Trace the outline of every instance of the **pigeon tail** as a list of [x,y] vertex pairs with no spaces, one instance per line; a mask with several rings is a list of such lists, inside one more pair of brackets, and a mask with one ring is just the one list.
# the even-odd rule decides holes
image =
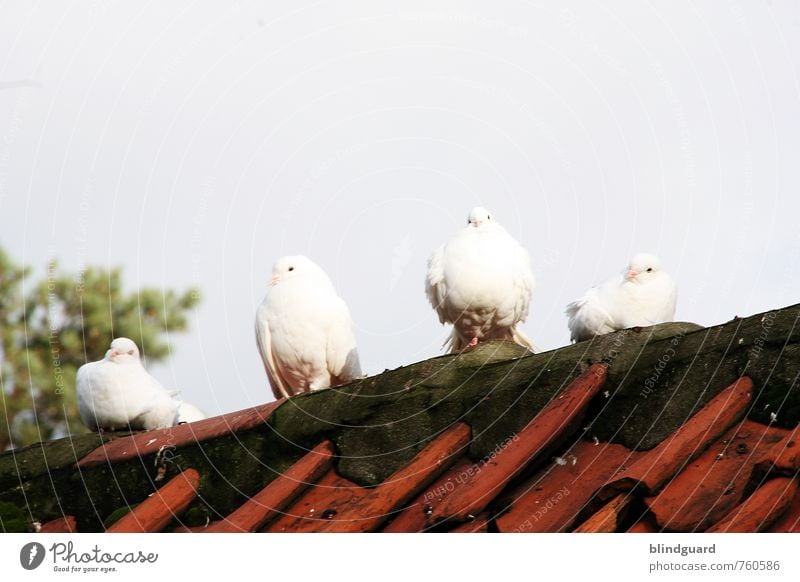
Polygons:
[[443,348],[445,348],[447,353],[454,354],[462,352],[467,347],[469,343],[460,336],[454,327],[451,333],[447,340],[443,344]]
[[511,332],[511,339],[516,343],[521,346],[526,348],[535,354],[539,352],[539,350],[530,338],[525,335],[520,329],[515,327],[510,330]]

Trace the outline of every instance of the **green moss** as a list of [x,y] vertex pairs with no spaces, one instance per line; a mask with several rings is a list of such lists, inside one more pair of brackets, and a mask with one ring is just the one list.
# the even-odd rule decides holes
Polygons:
[[649,449],[658,444],[717,394],[743,374],[749,375],[754,381],[753,407],[747,412],[750,419],[769,423],[769,412],[777,413],[777,425],[793,429],[800,420],[800,391],[796,382],[800,371],[800,329],[797,325],[800,307],[794,306],[779,311],[763,314],[650,342],[638,351],[632,364],[612,363],[608,384],[613,397],[608,403],[596,403],[591,413],[593,433],[602,440],[613,440],[630,448]]
[[25,512],[17,506],[8,502],[0,502],[0,530],[4,533],[24,533],[31,530],[31,525]]
[[132,511],[135,506],[126,506],[120,507],[113,511],[107,518],[103,520],[104,529],[108,529],[123,517]]
[[[759,378],[760,390],[749,415],[752,420],[766,424],[774,423],[785,428],[794,428],[800,421],[800,384],[798,380],[800,356],[800,345],[794,344],[780,347],[780,356],[769,353],[760,352],[764,359],[748,366],[748,372]],[[777,417],[773,421],[772,413]]]
[[73,465],[79,459],[98,447],[104,442],[121,435],[112,436],[89,433],[32,445],[0,454],[0,491],[7,488],[16,486],[32,477]]
[[180,523],[188,527],[198,527],[207,525],[209,522],[218,518],[205,503],[200,502],[192,504],[180,518]]

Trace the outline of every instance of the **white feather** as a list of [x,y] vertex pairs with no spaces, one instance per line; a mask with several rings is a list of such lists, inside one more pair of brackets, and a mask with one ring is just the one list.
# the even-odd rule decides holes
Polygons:
[[133,341],[126,338],[116,338],[103,360],[85,364],[79,368],[76,378],[76,388],[80,415],[84,423],[93,430],[100,428],[112,430],[118,429],[149,430],[173,426],[176,421],[178,405],[163,386],[145,370],[141,363],[138,349]]
[[580,341],[619,330],[634,327],[644,327],[674,320],[677,298],[677,290],[674,282],[668,274],[662,270],[658,258],[652,255],[642,253],[635,256],[623,275],[616,275],[598,286],[590,289],[581,298],[567,306],[566,311],[572,341]]
[[349,311],[345,303],[337,294],[330,280],[321,268],[303,255],[281,258],[273,269],[273,278],[270,290],[257,310],[255,323],[257,344],[271,386],[276,399],[300,393],[327,388],[349,382],[362,375]]
[[426,280],[426,294],[441,323],[453,323],[453,332],[448,343],[451,352],[461,351],[472,342],[499,339],[514,341],[530,349],[534,349],[532,342],[518,329],[518,325],[526,320],[535,283],[528,252],[495,221],[485,209],[475,207],[470,214],[468,226],[460,231],[448,242],[433,253],[429,259]]
[[186,402],[179,402],[177,418],[177,423],[190,423],[205,419],[207,417],[198,407]]

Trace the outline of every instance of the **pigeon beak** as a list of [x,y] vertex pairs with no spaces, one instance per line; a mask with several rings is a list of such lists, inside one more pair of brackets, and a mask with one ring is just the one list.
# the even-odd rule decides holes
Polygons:
[[274,287],[280,280],[281,279],[280,276],[276,275],[272,277],[269,285],[271,286],[269,287]]
[[115,349],[111,349],[109,352],[109,357],[113,358],[114,357],[118,355],[119,355],[120,352],[119,351]]
[[639,273],[633,270],[628,270],[627,274],[625,275],[625,279],[630,281],[631,280],[635,279],[638,275]]
[[472,226],[476,228],[480,227],[483,223],[483,221],[481,220],[476,220],[472,221]]

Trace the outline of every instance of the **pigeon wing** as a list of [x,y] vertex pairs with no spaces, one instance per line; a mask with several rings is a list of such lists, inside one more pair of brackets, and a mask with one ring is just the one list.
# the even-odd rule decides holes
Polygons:
[[[674,321],[677,303],[677,288],[672,280],[668,278],[668,288],[665,299],[663,303],[662,311],[659,315],[659,321],[667,322]],[[668,277],[666,273],[664,277]]]
[[612,332],[616,329],[614,319],[604,307],[597,288],[591,288],[583,297],[567,306],[566,312],[572,341],[582,341],[598,335]]
[[78,370],[76,377],[76,389],[79,413],[82,420],[85,425],[92,430],[97,430],[98,424],[94,408],[91,379],[91,368],[97,364],[93,362],[82,365]]
[[517,293],[514,311],[514,319],[515,323],[522,322],[527,318],[529,310],[530,301],[535,285],[535,279],[531,269],[531,262],[529,252],[523,247],[517,244],[517,264],[515,282],[515,286]]
[[344,301],[337,297],[330,313],[331,318],[326,347],[326,356],[327,366],[334,384],[346,383],[362,375],[355,339],[352,328],[352,320],[348,309]]
[[262,308],[260,306],[255,323],[256,341],[274,396],[278,399],[292,396],[290,385],[285,380],[280,373],[272,350],[271,337],[266,317],[261,317],[261,312]]
[[437,313],[441,324],[448,323],[445,302],[447,291],[444,274],[444,266],[445,246],[441,246],[432,254],[428,261],[425,290],[429,301]]

